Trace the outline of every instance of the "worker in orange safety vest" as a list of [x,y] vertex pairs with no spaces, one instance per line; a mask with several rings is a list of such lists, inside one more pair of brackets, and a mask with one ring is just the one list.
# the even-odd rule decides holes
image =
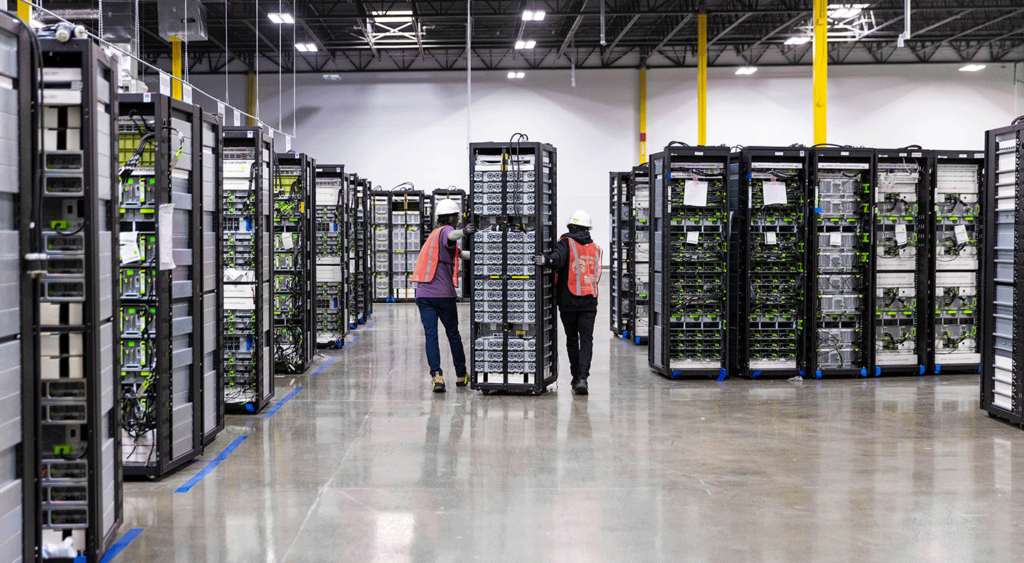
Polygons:
[[475,224],[467,224],[461,230],[455,228],[458,224],[461,212],[457,203],[449,198],[438,202],[436,209],[436,227],[431,233],[420,251],[411,281],[416,283],[416,302],[425,331],[427,360],[429,365],[432,389],[436,394],[446,391],[442,372],[437,326],[439,319],[445,329],[453,359],[457,387],[465,387],[470,382],[465,353],[459,330],[456,289],[459,278],[459,259],[468,260],[471,253],[459,249],[458,240],[477,231]]
[[578,396],[589,394],[588,381],[593,353],[593,334],[596,320],[598,299],[598,285],[601,276],[602,258],[601,248],[592,240],[590,233],[592,226],[590,215],[581,210],[574,212],[567,224],[568,232],[560,237],[553,253],[535,256],[535,263],[539,266],[556,269],[556,300],[567,340],[567,353],[569,358],[572,378],[571,387]]

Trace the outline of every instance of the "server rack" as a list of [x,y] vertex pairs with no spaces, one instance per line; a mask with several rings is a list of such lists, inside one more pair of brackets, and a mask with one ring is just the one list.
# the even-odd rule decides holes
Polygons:
[[874,344],[874,310],[872,276],[875,252],[872,208],[875,176],[873,149],[815,148],[810,151],[809,172],[811,178],[813,214],[808,224],[813,228],[808,256],[808,294],[816,297],[808,301],[808,372],[818,378],[829,376],[866,376],[875,372],[872,360]]
[[[464,220],[468,215],[468,199],[465,190],[449,188],[444,189],[435,189],[432,194],[434,207],[442,200],[449,199],[455,201],[459,206]],[[461,299],[466,296],[471,279],[471,273],[469,268],[464,268],[460,271],[461,275],[460,284],[456,288],[457,298]],[[429,228],[424,228],[423,238],[424,244],[428,236],[433,229],[433,223]]]
[[806,289],[805,268],[808,231],[807,200],[807,151],[803,148],[748,147],[741,150],[731,168],[730,188],[735,196],[733,215],[740,242],[734,251],[733,286],[739,296],[737,314],[730,316],[730,330],[733,334],[735,367],[731,372],[747,377],[789,377],[802,375],[806,361],[805,347]]
[[372,224],[371,193],[372,184],[368,179],[356,177],[352,183],[355,187],[355,195],[357,202],[356,224],[357,228],[356,244],[357,248],[357,259],[361,265],[358,269],[359,273],[356,278],[356,285],[359,295],[358,304],[359,312],[358,323],[363,325],[372,314],[374,273],[372,269],[374,258],[374,249],[372,241],[374,233]]
[[917,147],[895,150],[875,150],[876,169],[873,202],[874,273],[872,282],[874,301],[874,341],[873,360],[876,375],[908,375],[921,374],[925,372],[929,310],[928,273],[930,240],[927,220],[931,194],[930,168],[927,154]]
[[[32,523],[36,549],[46,544],[60,544],[69,536],[79,555],[97,562],[112,544],[122,520],[122,485],[119,356],[115,347],[115,319],[120,299],[114,285],[118,270],[115,260],[119,228],[114,181],[116,177],[117,129],[116,66],[93,40],[73,38],[66,42],[41,37],[43,76],[43,159],[41,205],[37,224],[48,256],[34,304],[40,342],[34,387],[35,457],[31,473],[39,510]],[[41,554],[36,550],[28,559],[36,560]]]
[[346,174],[346,181],[346,202],[349,248],[349,263],[347,283],[349,311],[348,316],[350,329],[355,329],[360,324],[365,323],[368,311],[367,303],[369,299],[367,294],[369,285],[368,279],[370,275],[368,258],[370,254],[369,241],[370,237],[367,218],[367,195],[358,174]]
[[374,302],[412,302],[415,297],[415,290],[410,279],[423,241],[423,223],[425,199],[424,192],[417,190],[373,190],[371,194],[374,225]]
[[985,187],[981,195],[983,224],[991,227],[983,230],[981,271],[982,289],[980,296],[982,312],[982,334],[987,336],[982,342],[981,407],[991,415],[1018,425],[1024,425],[1024,365],[1021,324],[1020,320],[1024,314],[1024,292],[1020,286],[1024,276],[1024,159],[1023,123],[1016,124],[986,132]]
[[727,147],[694,147],[670,145],[662,152],[651,157],[651,193],[653,256],[651,278],[653,311],[649,358],[651,367],[660,374],[672,378],[687,376],[726,377],[730,352],[727,335],[727,314],[735,294],[727,290],[729,269],[726,258],[731,248],[727,175],[732,157]]
[[39,133],[31,108],[38,102],[36,55],[28,26],[8,18],[0,24],[0,39],[7,47],[0,56],[0,76],[5,84],[0,89],[4,118],[0,131],[0,138],[7,150],[0,164],[0,199],[9,209],[19,209],[18,214],[0,221],[0,361],[0,459],[8,461],[0,465],[0,561],[34,561],[36,541],[36,519],[39,513],[39,503],[34,475],[38,475],[38,441],[36,399],[38,395],[36,371],[38,344],[35,328],[36,322],[36,287],[30,271],[38,268],[26,268],[22,258],[45,250],[28,220],[20,220],[16,217],[35,217],[39,209],[35,202],[38,172],[37,146]]
[[316,194],[316,339],[318,347],[343,347],[350,323],[349,302],[351,298],[350,265],[351,236],[354,230],[348,219],[349,188],[343,165],[316,165]]
[[471,388],[487,393],[499,391],[541,394],[558,378],[558,364],[554,279],[554,273],[537,267],[532,262],[533,256],[552,251],[556,241],[557,151],[552,145],[534,142],[512,143],[471,143],[470,148],[470,197],[473,203],[473,218],[479,229],[472,241],[471,340],[473,344],[470,361]]
[[276,371],[287,373],[303,373],[313,357],[316,343],[315,328],[316,305],[314,292],[316,288],[314,198],[316,182],[315,161],[304,154],[289,153],[275,155],[276,160],[273,202],[274,258],[274,354]]
[[609,172],[609,199],[610,241],[609,248],[610,284],[610,329],[613,334],[625,338],[629,332],[626,328],[629,313],[627,288],[630,284],[624,254],[624,250],[627,244],[629,213],[628,195],[630,172]]
[[271,251],[271,176],[272,140],[258,127],[223,127],[223,248],[224,270],[222,299],[223,331],[224,399],[226,412],[253,413],[265,407],[274,394],[272,330]]
[[221,310],[221,301],[223,293],[223,274],[224,262],[220,244],[223,239],[223,222],[221,208],[223,178],[222,161],[223,124],[220,117],[200,110],[201,131],[196,140],[197,169],[201,170],[201,195],[199,208],[202,225],[202,251],[197,278],[202,280],[201,303],[203,332],[202,347],[203,382],[201,388],[203,446],[209,445],[223,429],[225,417],[223,395],[224,381],[223,356],[223,316]]
[[627,319],[626,336],[638,345],[644,345],[648,343],[650,328],[651,297],[650,293],[651,281],[650,249],[651,233],[651,202],[649,164],[645,163],[633,168],[630,175],[629,189],[632,203],[629,221],[628,239],[629,243],[624,249],[625,268],[631,284],[623,287],[630,314]]
[[119,150],[120,235],[118,336],[121,370],[122,459],[125,476],[157,478],[195,459],[203,450],[203,378],[202,265],[203,219],[198,215],[202,207],[201,170],[197,156],[201,151],[201,109],[160,94],[121,94],[118,99],[121,116],[118,120]]
[[[426,239],[434,227],[434,221],[435,215],[434,210],[435,202],[433,194],[424,194],[421,212],[420,247],[425,243]],[[411,243],[411,241],[407,239],[407,243]]]
[[926,336],[928,358],[927,373],[975,373],[981,369],[981,341],[979,334],[980,242],[984,232],[981,211],[981,187],[984,183],[985,157],[984,152],[962,151],[930,151],[931,201],[928,212],[930,239],[928,286],[930,292]]

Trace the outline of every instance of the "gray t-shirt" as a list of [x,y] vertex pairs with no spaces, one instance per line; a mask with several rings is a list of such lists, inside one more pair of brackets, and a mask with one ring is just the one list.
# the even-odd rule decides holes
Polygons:
[[[457,243],[449,240],[448,235],[452,232],[453,227],[447,226],[442,229],[438,243],[440,247],[438,254],[438,263],[433,280],[429,282],[421,282],[416,285],[416,298],[456,298],[457,294],[453,282],[454,260],[459,259],[456,255]],[[421,249],[421,254],[427,250]]]

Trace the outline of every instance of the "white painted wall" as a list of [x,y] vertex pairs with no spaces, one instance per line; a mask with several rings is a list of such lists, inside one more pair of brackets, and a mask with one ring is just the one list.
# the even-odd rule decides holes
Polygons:
[[[406,180],[427,191],[452,185],[468,188],[466,79],[464,72],[344,74],[341,82],[328,82],[316,74],[297,77],[297,139],[292,148],[309,154],[322,163],[340,163],[387,189]],[[629,169],[638,159],[637,70],[577,70],[576,88],[571,88],[569,71],[528,71],[525,80],[509,81],[503,72],[478,71],[473,73],[472,141],[505,141],[516,131],[557,146],[559,159],[559,208],[562,221],[576,208],[587,209],[595,219],[595,239],[606,247],[608,171]],[[941,149],[981,149],[985,130],[1007,124],[1015,115],[1014,66],[993,65],[978,74],[957,72],[958,65],[850,66],[830,68],[829,142],[890,148],[912,144]],[[735,76],[730,68],[709,70],[708,144],[777,145],[812,144],[810,67],[763,68],[754,76]],[[696,69],[657,69],[648,71],[648,147],[652,154],[672,140],[696,143]],[[260,95],[263,120],[272,126],[278,125],[277,75],[262,77]],[[224,76],[193,76],[193,81],[215,96],[224,94]],[[290,76],[284,79],[283,119],[285,131],[292,131],[292,96]],[[244,107],[245,77],[231,76],[231,101]]]

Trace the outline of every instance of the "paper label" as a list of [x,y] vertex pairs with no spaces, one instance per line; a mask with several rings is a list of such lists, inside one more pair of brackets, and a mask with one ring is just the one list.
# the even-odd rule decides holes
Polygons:
[[707,193],[708,183],[694,180],[687,180],[684,186],[684,199],[683,204],[686,206],[707,207]]
[[908,241],[906,225],[902,224],[895,225],[895,238],[898,246],[905,246]]
[[842,246],[842,233],[836,232],[832,232],[834,233],[830,233],[830,237],[829,242],[830,246]]
[[765,233],[765,245],[777,245],[777,233],[769,231]]
[[128,264],[142,261],[142,257],[140,249],[138,245],[136,232],[119,232],[120,254],[121,264]]
[[158,212],[158,270],[169,270],[175,268],[173,256],[173,222],[175,205],[173,203],[160,205]]
[[694,245],[699,244],[699,237],[700,233],[697,231],[688,231],[686,238],[686,244],[692,244]]
[[193,88],[187,84],[183,84],[182,89],[182,98],[185,103],[191,104],[193,101]]
[[957,243],[962,245],[969,243],[969,238],[966,227],[965,225],[958,225],[954,227],[954,232],[956,239]]
[[291,136],[286,136],[286,140],[285,143],[286,147],[286,151],[284,152],[291,152],[292,138]]
[[233,122],[234,126],[240,126],[241,120],[241,116],[239,111],[235,110],[234,113]]
[[217,114],[221,119],[222,121],[226,120],[226,109],[224,103],[217,102]]
[[786,205],[788,202],[787,198],[786,187],[783,182],[773,181],[763,182],[763,192],[764,204],[765,206],[776,205]]
[[161,72],[159,78],[159,88],[160,94],[167,96],[171,96],[171,76],[164,72]]
[[294,248],[294,242],[293,237],[295,236],[291,234],[282,234],[281,244],[283,249],[288,250]]

